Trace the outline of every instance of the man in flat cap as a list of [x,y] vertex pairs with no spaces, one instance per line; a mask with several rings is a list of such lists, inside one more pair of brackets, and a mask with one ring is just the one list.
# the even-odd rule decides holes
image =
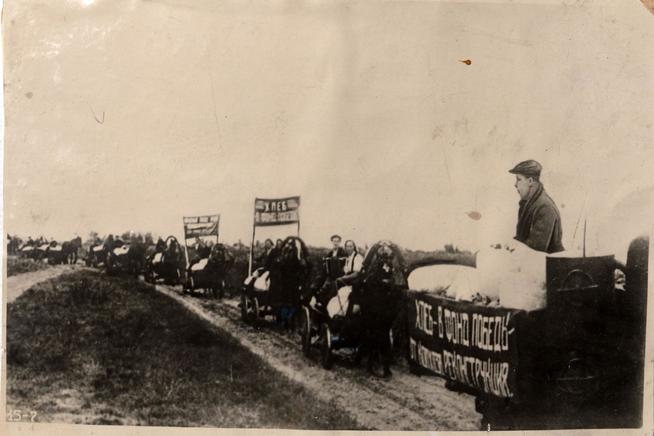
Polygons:
[[536,160],[529,160],[518,163],[510,172],[516,176],[515,188],[520,196],[518,220],[515,239],[535,250],[550,253],[560,252],[564,250],[561,240],[562,236],[562,230],[560,214],[553,200],[547,195],[540,180],[541,166]]

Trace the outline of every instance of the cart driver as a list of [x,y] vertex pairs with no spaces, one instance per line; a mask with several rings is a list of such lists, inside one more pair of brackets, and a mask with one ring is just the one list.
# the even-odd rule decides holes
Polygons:
[[346,285],[351,285],[353,281],[357,278],[362,268],[363,262],[363,256],[359,253],[355,243],[353,240],[347,240],[344,245],[345,249],[345,253],[347,256],[345,260],[344,275],[336,280],[337,286]]
[[196,249],[197,256],[201,259],[207,258],[209,257],[211,252],[211,248],[201,239],[198,237],[196,237],[195,249]]
[[259,267],[263,267],[264,269],[268,270],[272,264],[273,258],[275,255],[274,244],[272,239],[266,239],[264,243],[264,251],[257,257],[256,262]]
[[331,298],[336,295],[338,288],[341,283],[337,280],[342,277],[344,273],[343,266],[348,255],[345,250],[341,247],[342,238],[339,234],[333,234],[330,239],[332,243],[332,248],[328,254],[323,257],[323,270],[318,282],[319,286],[315,296],[318,303],[321,307],[326,307]]
[[540,179],[542,167],[536,160],[527,160],[517,164],[509,173],[515,174],[516,180],[514,185],[520,197],[517,226],[515,239],[538,251],[552,253],[563,251],[561,218],[558,209],[553,201],[545,191]]
[[340,245],[342,240],[340,235],[334,233],[330,239],[332,244],[332,248],[330,252],[326,257],[345,258],[346,254],[344,250]]
[[221,264],[225,267],[229,267],[233,264],[234,260],[234,256],[230,253],[222,243],[218,243],[212,247],[212,248],[209,260],[211,262]]

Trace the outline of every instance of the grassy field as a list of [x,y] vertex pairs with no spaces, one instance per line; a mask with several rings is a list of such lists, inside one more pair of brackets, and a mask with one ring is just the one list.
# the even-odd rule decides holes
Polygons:
[[19,258],[13,257],[7,257],[7,277],[23,273],[36,271],[44,269],[50,267],[47,263],[40,261],[36,261],[32,259]]
[[105,276],[97,272],[80,271],[32,287],[7,307],[7,409],[36,410],[38,422],[72,422],[94,424],[136,424],[143,425],[326,429],[357,429],[357,425],[346,412],[315,398],[302,387],[285,379],[260,359],[243,348],[230,337],[187,312],[167,297],[158,293],[144,283],[131,279]]

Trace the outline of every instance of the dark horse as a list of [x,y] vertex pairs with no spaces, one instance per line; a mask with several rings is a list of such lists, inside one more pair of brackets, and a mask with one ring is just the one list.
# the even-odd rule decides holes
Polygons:
[[383,367],[383,377],[391,377],[390,365],[392,358],[391,330],[400,310],[401,302],[408,287],[407,278],[407,266],[399,248],[390,241],[380,241],[370,249],[363,263],[360,287],[357,297],[360,303],[364,333],[359,357],[368,356],[367,369],[372,373],[375,359],[380,357]]
[[20,237],[7,235],[7,254],[10,255],[15,255],[19,254],[19,248],[21,247],[22,243],[22,241]]
[[277,318],[279,323],[288,328],[295,319],[303,297],[308,293],[309,283],[312,265],[309,259],[309,252],[304,241],[298,237],[290,236],[285,239],[271,272],[271,295],[273,299],[273,305],[277,310]]
[[[267,260],[265,267],[258,268],[245,282],[242,289],[241,302],[241,311],[242,319],[247,322],[253,322],[268,315],[272,315],[280,327],[295,328],[297,322],[301,320],[300,314],[301,302],[303,296],[308,293],[308,285],[311,268],[308,249],[302,240],[298,237],[291,236],[284,240],[279,250]],[[256,283],[264,279],[267,284],[264,288],[257,287]],[[259,286],[264,286],[260,282]]]
[[69,241],[62,242],[62,255],[68,264],[76,264],[78,260],[78,251],[82,245],[82,238],[78,236]]

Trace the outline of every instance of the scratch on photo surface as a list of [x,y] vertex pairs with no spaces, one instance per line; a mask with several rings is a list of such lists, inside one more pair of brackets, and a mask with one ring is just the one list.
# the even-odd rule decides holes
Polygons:
[[[210,66],[208,66],[207,71],[209,78],[211,89],[212,107],[213,111],[213,115],[216,131],[217,146],[220,150],[222,144],[221,131],[216,108],[215,89],[214,85],[214,81]],[[208,51],[209,60],[213,60],[211,56],[210,51]],[[211,61],[210,65],[213,63]]]
[[96,122],[100,124],[103,124],[105,120],[105,113],[103,110],[102,114],[102,118],[100,120],[93,109],[90,105],[88,105],[91,112]]

